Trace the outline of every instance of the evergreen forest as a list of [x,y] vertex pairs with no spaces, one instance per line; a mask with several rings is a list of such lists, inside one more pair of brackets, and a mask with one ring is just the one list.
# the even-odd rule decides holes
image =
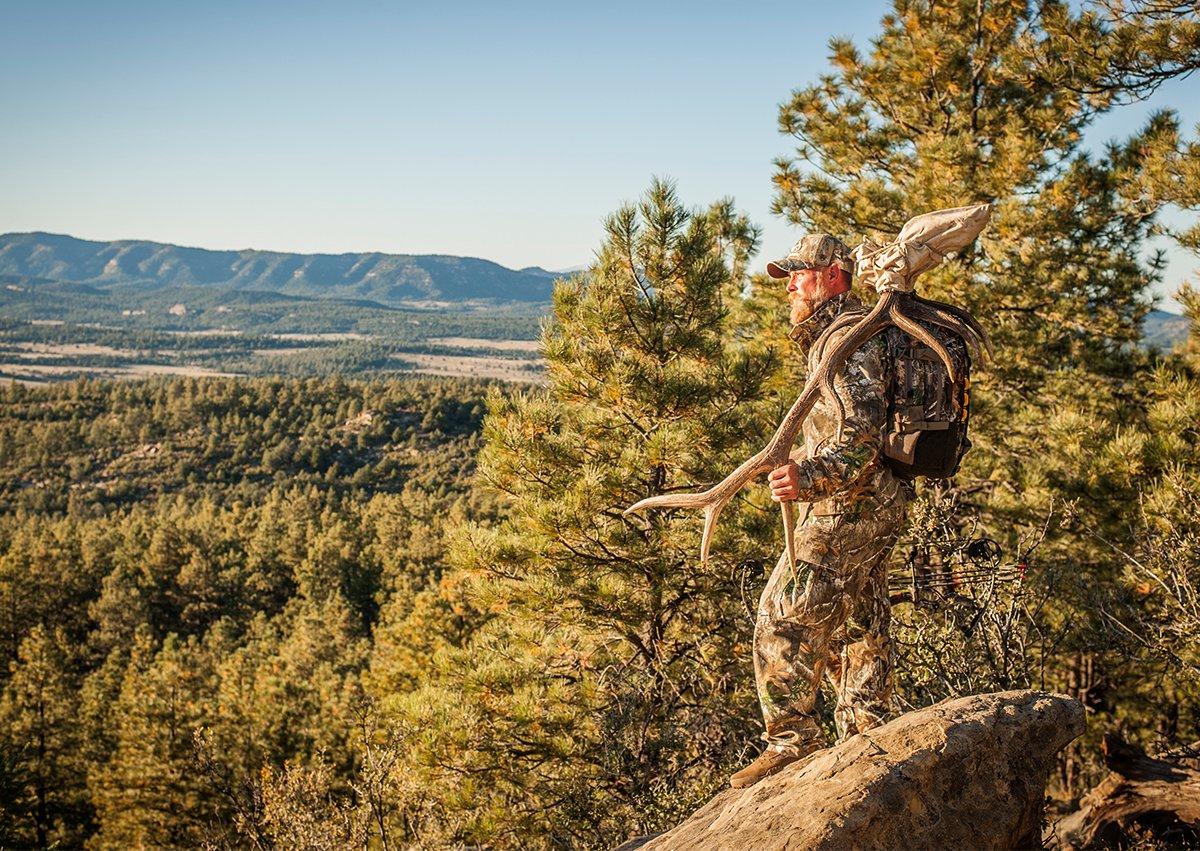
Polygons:
[[[778,511],[760,482],[725,508],[707,564],[698,559],[702,516],[681,510],[625,518],[623,509],[644,497],[712,484],[760,448],[804,384],[804,356],[788,337],[784,292],[760,270],[778,252],[731,199],[683,199],[669,179],[652,179],[642,195],[610,212],[591,267],[555,282],[552,309],[540,332],[544,385],[335,374],[90,380],[0,388],[0,845],[19,848],[607,848],[675,824],[718,791],[760,748],[748,609],[781,545]],[[1139,345],[1163,265],[1153,239],[1200,253],[1200,227],[1176,224],[1200,209],[1200,138],[1169,109],[1154,111],[1131,137],[1091,146],[1085,132],[1104,115],[1144,103],[1161,85],[1200,68],[1200,20],[1192,3],[896,0],[867,40],[832,39],[828,74],[781,96],[778,126],[790,150],[770,167],[775,212],[803,231],[890,238],[915,213],[989,201],[993,220],[977,242],[919,279],[921,293],[970,310],[993,336],[996,356],[972,371],[971,451],[954,479],[922,483],[894,560],[897,712],[968,694],[1029,687],[1071,694],[1088,708],[1088,732],[1062,753],[1049,793],[1064,812],[1105,775],[1102,742],[1112,732],[1154,753],[1195,747],[1200,735],[1200,290],[1186,286],[1176,295],[1191,320],[1189,336],[1171,349]],[[975,566],[989,561],[992,580],[922,594],[911,579],[923,564]]]

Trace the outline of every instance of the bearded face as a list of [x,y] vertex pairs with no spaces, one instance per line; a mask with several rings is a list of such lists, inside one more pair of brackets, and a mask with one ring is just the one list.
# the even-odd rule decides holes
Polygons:
[[804,322],[812,316],[820,305],[835,296],[849,290],[848,275],[835,265],[822,268],[797,270],[790,273],[787,285],[787,294],[790,310],[790,321],[794,326]]

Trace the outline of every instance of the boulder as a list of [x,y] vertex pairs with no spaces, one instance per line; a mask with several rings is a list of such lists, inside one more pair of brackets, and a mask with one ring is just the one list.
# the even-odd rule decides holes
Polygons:
[[1058,751],[1084,731],[1084,709],[1079,702],[1065,696],[1031,691],[1011,691],[950,700],[904,715],[876,729],[804,758],[749,789],[723,791],[673,830],[656,837],[634,840],[643,851],[674,849],[955,849],[1041,848],[1045,785]]

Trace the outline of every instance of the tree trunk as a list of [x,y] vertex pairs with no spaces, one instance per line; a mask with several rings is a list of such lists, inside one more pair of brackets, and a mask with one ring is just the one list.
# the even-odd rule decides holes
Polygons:
[[1105,762],[1111,773],[1083,798],[1079,810],[1061,819],[1048,830],[1045,838],[1048,846],[1075,849],[1126,847],[1153,839],[1172,847],[1195,847],[1200,841],[1200,746],[1189,747],[1185,755],[1148,756],[1139,748],[1123,741],[1118,734],[1109,733],[1104,740]]

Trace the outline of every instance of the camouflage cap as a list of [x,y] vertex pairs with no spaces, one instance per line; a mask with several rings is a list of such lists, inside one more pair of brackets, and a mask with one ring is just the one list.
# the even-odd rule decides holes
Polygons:
[[850,250],[846,244],[830,234],[806,234],[798,240],[785,258],[767,263],[767,272],[770,277],[778,279],[788,278],[792,271],[813,268],[823,268],[835,264],[852,275],[854,271],[854,264]]

